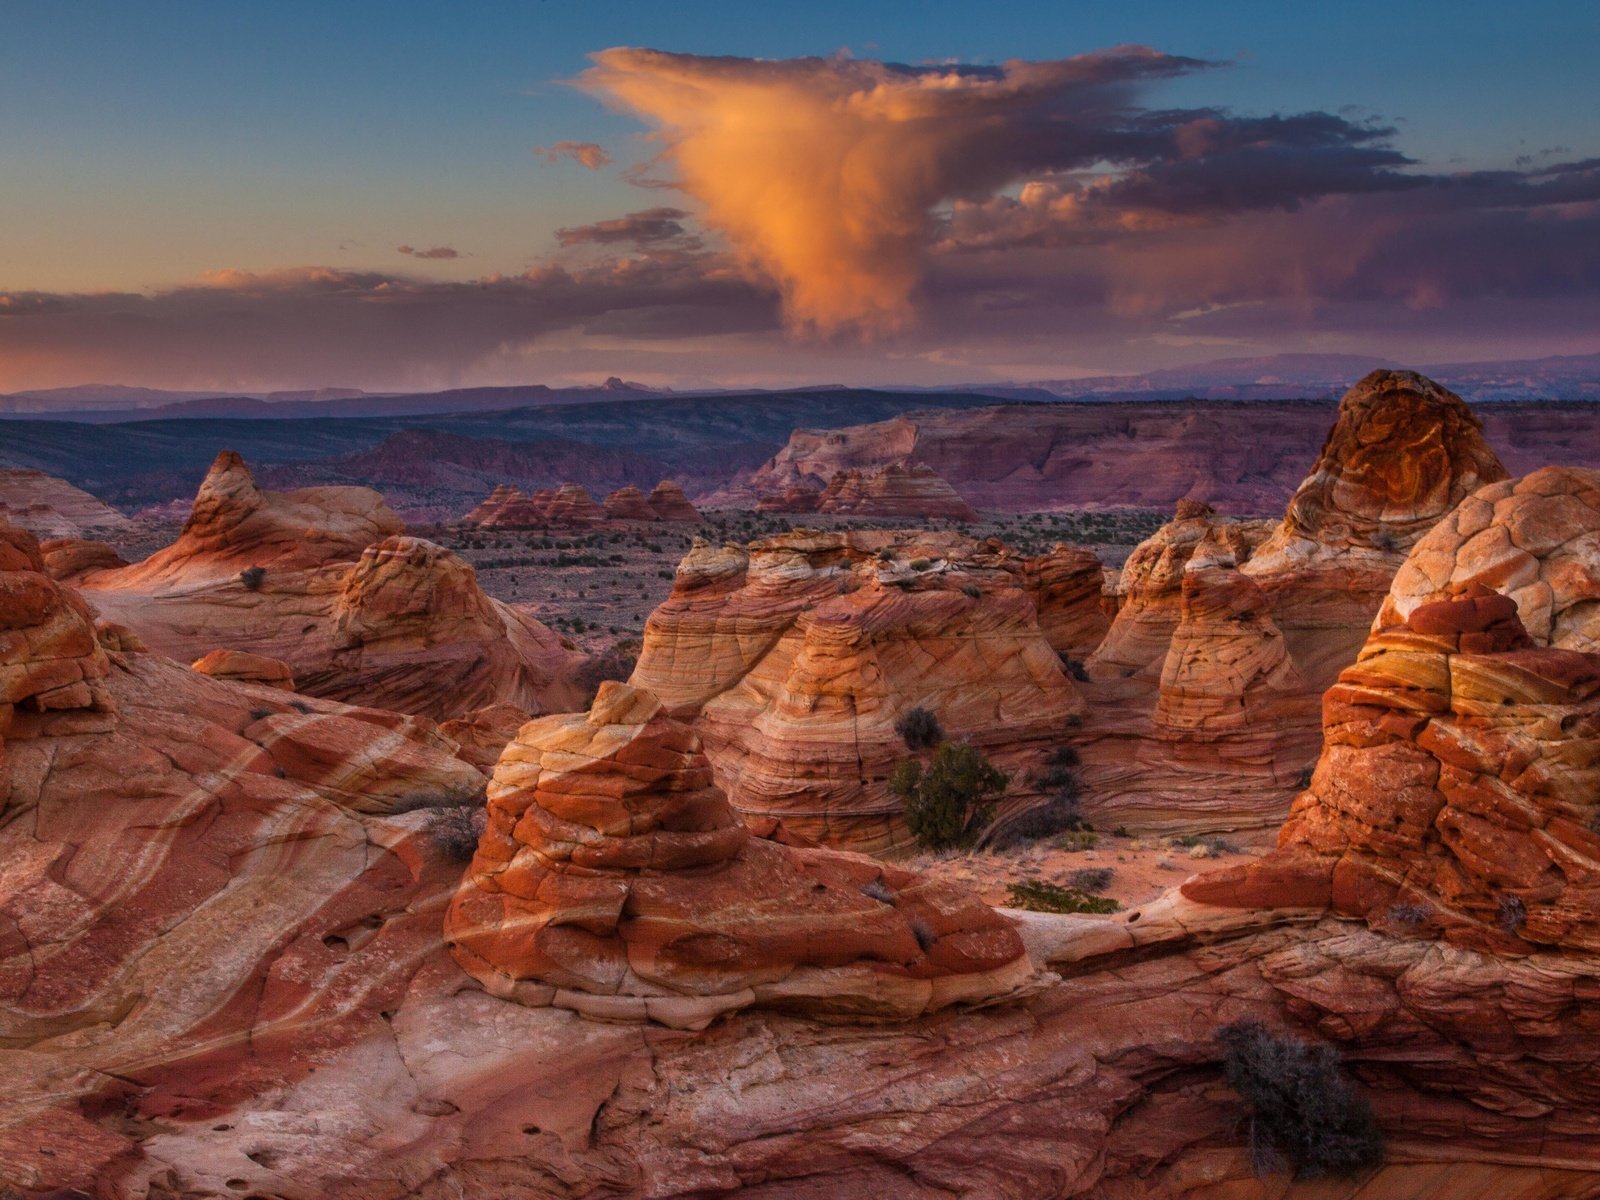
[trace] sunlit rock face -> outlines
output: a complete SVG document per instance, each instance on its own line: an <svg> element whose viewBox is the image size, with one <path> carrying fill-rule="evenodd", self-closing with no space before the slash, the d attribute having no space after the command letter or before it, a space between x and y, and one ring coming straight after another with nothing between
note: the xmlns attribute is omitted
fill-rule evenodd
<svg viewBox="0 0 1600 1200"><path fill-rule="evenodd" d="M374 541L403 532L404 526L375 490L358 487L313 487L285 493L266 492L258 488L248 467L236 452L221 452L198 490L189 516L176 542L119 575L119 587L174 587L224 579L253 566L283 571L310 569L331 561L349 560Z"/></svg>
<svg viewBox="0 0 1600 1200"><path fill-rule="evenodd" d="M618 521L654 521L658 519L643 492L637 487L630 485L607 494L603 503L604 516L607 520Z"/></svg>
<svg viewBox="0 0 1600 1200"><path fill-rule="evenodd" d="M535 1005L553 1003L597 1016L700 1027L722 1013L754 1004L836 1014L907 1018L961 1001L991 999L1019 987L1031 973L1019 937L1001 917L956 889L852 855L754 838L715 785L698 737L645 691L607 682L589 713L550 717L526 725L501 757L491 785L489 826L445 925L457 959L493 993Z"/></svg>
<svg viewBox="0 0 1600 1200"><path fill-rule="evenodd" d="M632 683L657 694L672 713L692 720L703 738L717 779L737 811L750 818L776 818L808 838L859 849L886 850L906 842L899 802L888 790L889 773L909 753L894 724L910 708L924 707L936 714L947 738L969 740L1016 774L1025 801L1027 767L1065 739L1082 702L1041 626L1037 564L1002 547L953 534L801 531L738 546L695 545L680 567L672 596L651 615Z"/></svg>
<svg viewBox="0 0 1600 1200"><path fill-rule="evenodd" d="M1325 747L1310 788L1296 803L1280 839L1280 847L1334 857L1333 900L1339 910L1382 920L1396 904L1417 909L1417 923L1441 928L1450 939L1487 949L1511 941L1600 951L1600 921L1593 864L1600 851L1594 820L1600 815L1600 656L1536 645L1522 626L1514 601L1476 585L1462 598L1419 604L1405 622L1373 633L1356 664L1346 669L1324 699Z"/></svg>
<svg viewBox="0 0 1600 1200"><path fill-rule="evenodd" d="M220 650L277 660L303 693L446 720L497 702L542 712L575 703L579 690L570 677L580 658L526 611L485 596L469 563L439 545L395 533L399 525L377 494L361 488L313 488L282 495L259 490L238 456L224 453L200 489L195 509L176 543L133 566L70 573L105 619L130 629L155 651L188 662Z"/></svg>
<svg viewBox="0 0 1600 1200"><path fill-rule="evenodd" d="M1540 645L1590 652L1600 651L1600 471L1550 466L1515 480L1502 481L1478 490L1420 540L1399 573L1376 621L1379 627L1402 622L1416 606L1450 590L1478 583L1510 596L1529 635Z"/></svg>
<svg viewBox="0 0 1600 1200"><path fill-rule="evenodd" d="M1505 475L1470 409L1453 393L1410 371L1376 371L1349 390L1318 460L1278 523L1225 519L1192 502L1181 504L1173 520L1131 555L1117 585L1117 618L1087 665L1091 683L1090 727L1084 754L1092 798L1109 821L1160 831L1274 829L1314 761L1319 745L1318 697L1357 652L1406 553L1474 490Z"/></svg>
<svg viewBox="0 0 1600 1200"><path fill-rule="evenodd" d="M192 669L210 677L279 688L293 692L295 686L292 671L287 664L279 660L245 652L225 650L215 650L190 664Z"/></svg>

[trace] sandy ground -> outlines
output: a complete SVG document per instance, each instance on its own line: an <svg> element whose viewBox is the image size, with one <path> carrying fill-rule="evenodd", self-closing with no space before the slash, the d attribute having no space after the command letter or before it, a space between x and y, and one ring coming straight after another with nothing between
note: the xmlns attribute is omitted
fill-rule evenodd
<svg viewBox="0 0 1600 1200"><path fill-rule="evenodd" d="M925 854L914 856L903 863L939 878L963 884L991 905L1006 906L1008 887L1015 882L1037 881L1072 887L1071 872L1086 868L1109 868L1113 873L1110 883L1098 893L1116 900L1126 909L1147 903L1192 875L1255 858L1262 852L1211 840L1198 847L1183 846L1171 839L1144 839L1097 834L1094 849L1059 849L1052 839L1007 851L971 854Z"/></svg>

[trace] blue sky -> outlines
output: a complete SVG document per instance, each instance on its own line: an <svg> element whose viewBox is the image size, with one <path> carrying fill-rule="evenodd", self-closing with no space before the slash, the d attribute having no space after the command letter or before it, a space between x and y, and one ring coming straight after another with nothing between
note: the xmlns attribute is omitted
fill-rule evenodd
<svg viewBox="0 0 1600 1200"><path fill-rule="evenodd" d="M1141 110L1225 111L1230 119L1309 112L1394 126L1382 144L1413 161L1400 170L1441 180L1471 171L1525 170L1600 157L1600 5L1590 0L1430 3L874 3L869 0L777 5L688 0L673 4L548 0L501 4L225 2L9 0L0 10L0 301L56 311L56 300L114 291L156 297L216 273L305 271L384 274L441 286L536 271L563 259L554 233L665 205L682 210L680 247L727 246L714 195L638 189L622 173L682 134L661 111L607 109L599 89L570 86L595 52L614 45L762 60L838 54L910 64L1060 59L1130 43L1227 65L1139 84ZM1062 374L1161 364L1191 347L1329 349L1328 304L1355 302L1344 283L1302 287L1301 324L1267 338L1232 328L1136 331L1126 323L1147 309L1223 311L1258 301L1244 289L1203 288L1160 300L1122 288L1096 311L1036 320L1035 338L1073 334L1068 350L965 356L951 370L1058 369ZM0 387L53 377L64 347L105 348L87 324L73 332L36 323L0 337ZM596 355L520 359L490 367L443 353L418 377L447 382L535 370L604 375ZM978 273L994 296L1011 294L992 255L963 252L997 244L990 229L941 266L919 271L920 288L948 293ZM945 349L932 322L918 342L838 351L839 373L864 378ZM1472 345L1495 314L1474 309L1451 327L1442 312L1421 347L1447 355ZM615 161L606 171L541 161L530 150L562 140L599 143ZM1542 209L1542 225L1519 232L1548 250L1559 217L1575 245L1589 234L1589 208ZM1561 253L1551 259L1549 296L1593 292L1589 259ZM1449 308L1455 285L1443 277L1412 289L1407 311ZM1547 329L1536 295L1522 297L1505 330ZM1578 344L1565 326L1542 339L1510 331L1504 341L1548 351ZM1340 200L1305 197L1283 207L1315 210L1323 243ZM254 374L196 360L191 377L243 382ZM709 322L705 337L756 337L738 321ZM774 315L793 298L780 269L768 282ZM994 192L997 205L1037 175L1020 169ZM397 247L451 247L457 257L419 260ZM1508 291L1499 279L1474 283L1473 305ZM762 252L735 242L729 251L749 274ZM342 382L369 382L371 358L353 361ZM1376 256L1381 221L1355 213ZM700 257L706 279L721 278L731 261ZM1344 320L1348 344L1366 346L1360 321ZM642 373L671 376L658 357L634 362ZM1395 342L1395 321L1373 317L1369 328ZM87 359L115 371L123 361L108 349ZM1316 271L1280 256L1264 270ZM124 374L179 378L129 361ZM1440 262L1476 244L1465 231ZM948 199L929 206L931 221L949 218ZM1230 215L1208 215L1215 231L1238 224ZM930 232L925 257L951 240ZM1063 274L1073 252L1056 245ZM683 324L654 313L652 327Z"/></svg>

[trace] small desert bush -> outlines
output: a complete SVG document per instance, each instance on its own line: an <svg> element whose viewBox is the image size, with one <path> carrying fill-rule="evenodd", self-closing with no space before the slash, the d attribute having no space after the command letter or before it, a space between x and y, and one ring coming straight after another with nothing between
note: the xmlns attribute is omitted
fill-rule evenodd
<svg viewBox="0 0 1600 1200"><path fill-rule="evenodd" d="M259 566L251 566L241 571L238 577L241 584L246 590L253 592L258 591L262 586L266 572L266 568Z"/></svg>
<svg viewBox="0 0 1600 1200"><path fill-rule="evenodd" d="M423 831L431 845L450 861L468 863L475 854L486 820L486 810L476 806L449 806L434 809L423 824Z"/></svg>
<svg viewBox="0 0 1600 1200"><path fill-rule="evenodd" d="M1224 1026L1218 1033L1227 1080L1250 1109L1250 1148L1257 1173L1264 1176L1285 1165L1296 1176L1348 1175L1379 1165L1383 1156L1382 1135L1370 1107L1346 1079L1339 1057L1331 1048L1273 1034L1261 1022L1247 1020Z"/></svg>
<svg viewBox="0 0 1600 1200"><path fill-rule="evenodd" d="M1071 889L1090 894L1102 894L1110 884L1115 874L1114 869L1109 867L1092 867L1088 868L1078 868L1068 872L1065 878L1066 885Z"/></svg>
<svg viewBox="0 0 1600 1200"><path fill-rule="evenodd" d="M896 721L894 728L909 749L918 750L930 748L939 744L944 738L942 727L936 715L926 707L918 706L905 711Z"/></svg>
<svg viewBox="0 0 1600 1200"><path fill-rule="evenodd" d="M883 882L881 878L871 880L861 886L860 891L868 897L884 904L894 904L894 894Z"/></svg>
<svg viewBox="0 0 1600 1200"><path fill-rule="evenodd" d="M1009 785L1009 776L994 767L980 751L965 743L942 743L925 771L916 759L900 762L890 779L890 790L903 801L906 825L921 846L933 849L971 846L991 815L995 800Z"/></svg>
<svg viewBox="0 0 1600 1200"><path fill-rule="evenodd" d="M1522 897L1512 894L1505 894L1499 899L1496 922L1500 929L1507 934L1514 936L1520 933L1527 921L1527 910Z"/></svg>
<svg viewBox="0 0 1600 1200"><path fill-rule="evenodd" d="M1009 907L1047 913L1068 913L1106 914L1119 912L1121 905L1111 898L1089 895L1078 889L1040 881L1023 881L1009 885L1007 903Z"/></svg>
<svg viewBox="0 0 1600 1200"><path fill-rule="evenodd" d="M1090 850L1096 847L1098 840L1098 835L1095 831L1086 829L1071 830L1057 838L1054 844L1057 848L1065 851L1074 852Z"/></svg>

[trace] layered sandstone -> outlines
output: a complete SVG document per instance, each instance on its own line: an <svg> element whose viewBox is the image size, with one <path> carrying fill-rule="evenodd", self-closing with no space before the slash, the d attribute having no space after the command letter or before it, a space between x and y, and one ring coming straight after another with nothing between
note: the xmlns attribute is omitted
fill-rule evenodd
<svg viewBox="0 0 1600 1200"><path fill-rule="evenodd" d="M892 464L880 470L868 472L853 469L836 473L817 500L817 512L862 517L941 519L960 521L977 520L977 514L948 483L927 466L919 464L908 467Z"/></svg>
<svg viewBox="0 0 1600 1200"><path fill-rule="evenodd" d="M653 521L659 519L651 507L644 493L637 487L630 485L607 494L603 503L604 517L611 521Z"/></svg>
<svg viewBox="0 0 1600 1200"><path fill-rule="evenodd" d="M601 524L605 519L605 512L593 499L585 488L575 483L564 483L557 488L544 505L545 518L550 524L558 526L591 526Z"/></svg>
<svg viewBox="0 0 1600 1200"><path fill-rule="evenodd" d="M332 561L353 559L366 545L403 531L404 526L375 490L358 487L318 487L283 493L261 491L239 454L223 450L202 482L178 541L119 575L120 586L180 586L221 580L252 567L281 571L304 570Z"/></svg>
<svg viewBox="0 0 1600 1200"><path fill-rule="evenodd" d="M1082 703L1042 628L1034 594L1040 570L1002 545L947 533L867 531L797 532L738 546L715 548L698 541L680 566L672 595L647 621L643 650L630 682L659 696L673 714L691 719L703 737L717 780L739 812L750 818L776 818L807 838L859 848L889 849L906 841L899 802L888 790L888 775L909 753L894 725L905 712L921 706L936 714L947 738L970 741L1016 774L1022 799L1028 766L1063 739Z"/></svg>
<svg viewBox="0 0 1600 1200"><path fill-rule="evenodd" d="M136 631L153 650L187 662L217 649L284 662L301 692L441 719L500 702L539 712L567 706L579 697L572 675L581 658L524 610L485 596L470 565L450 551L424 540L392 535L352 550L350 538L384 522L365 519L374 509L363 489L310 489L284 497L256 490L246 468L224 455L200 492L195 511L178 542L137 565L74 576L103 617ZM268 565L258 570L234 570L240 562ZM324 499L333 504L325 513L316 507Z"/></svg>
<svg viewBox="0 0 1600 1200"><path fill-rule="evenodd" d="M801 485L791 485L780 491L759 495L755 507L759 512L802 513L815 513L818 509L822 493L820 488Z"/></svg>
<svg viewBox="0 0 1600 1200"><path fill-rule="evenodd" d="M667 522L682 523L698 523L702 517L679 484L671 480L660 480L647 497L648 505L658 520Z"/></svg>
<svg viewBox="0 0 1600 1200"><path fill-rule="evenodd" d="M28 531L41 541L62 538L83 538L124 532L132 528L132 522L125 516L89 493L63 480L37 470L21 468L0 468L0 519Z"/></svg>
<svg viewBox="0 0 1600 1200"><path fill-rule="evenodd" d="M717 787L697 736L644 691L606 682L590 712L530 722L502 757L490 785L489 824L445 924L456 957L491 993L535 1005L554 1004L598 1016L700 1028L724 1013L755 1005L831 1014L906 1019L956 1003L992 1000L1026 984L1032 973L1018 936L1000 916L958 890L859 857L754 838Z"/></svg>
<svg viewBox="0 0 1600 1200"><path fill-rule="evenodd" d="M1129 558L1117 586L1117 617L1087 666L1091 683L1091 725L1084 754L1092 793L1110 821L1164 831L1275 829L1320 746L1317 698L1357 652L1407 551L1472 491L1505 475L1474 415L1457 396L1412 372L1377 370L1349 390L1319 458L1278 523L1232 522L1191 501Z"/></svg>
<svg viewBox="0 0 1600 1200"><path fill-rule="evenodd" d="M1083 660L1102 643L1110 623L1105 571L1097 556L1085 547L1056 543L1048 553L1027 559L1025 578L1036 607L1040 628L1050 645L1058 654L1077 662Z"/></svg>
<svg viewBox="0 0 1600 1200"><path fill-rule="evenodd" d="M4 782L4 739L17 710L44 712L79 709L105 710L110 705L103 681L110 667L98 641L88 609L76 594L45 576L37 541L27 532L0 520L0 782Z"/></svg>

